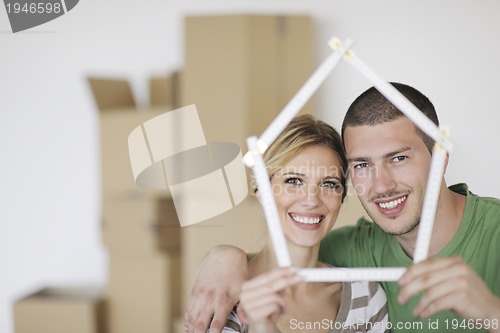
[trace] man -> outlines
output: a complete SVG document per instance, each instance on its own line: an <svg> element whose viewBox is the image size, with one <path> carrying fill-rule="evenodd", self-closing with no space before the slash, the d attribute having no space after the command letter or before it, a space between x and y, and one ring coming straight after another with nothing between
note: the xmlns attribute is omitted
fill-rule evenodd
<svg viewBox="0 0 500 333"><path fill-rule="evenodd" d="M359 96L349 108L344 119L342 131L352 182L362 205L375 223L361 219L356 226L343 227L332 232L323 240L319 259L335 266L358 267L390 267L408 266L412 264L431 156L433 141L376 90L372 87ZM443 180L440 192L434 228L429 251L430 259L410 267L399 282L382 282L388 300L392 332L469 332L475 330L500 333L500 200L480 197L470 193L464 183L448 188ZM220 247L207 257L201 269L188 306L186 317L188 331L204 332L214 314L211 326L215 333L222 326L229 309L237 302L238 290L230 290L224 280L245 279L246 267L244 255L232 247ZM438 120L432 103L416 89L399 83L392 84L438 126ZM231 267L224 265L215 266L217 262L232 262Z"/></svg>

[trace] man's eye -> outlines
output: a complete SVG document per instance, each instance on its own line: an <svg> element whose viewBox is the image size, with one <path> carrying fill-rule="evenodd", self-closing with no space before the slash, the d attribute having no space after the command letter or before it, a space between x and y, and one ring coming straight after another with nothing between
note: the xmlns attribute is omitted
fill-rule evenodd
<svg viewBox="0 0 500 333"><path fill-rule="evenodd" d="M366 163L360 163L355 165L354 164L354 169L359 169L368 167L368 164Z"/></svg>
<svg viewBox="0 0 500 333"><path fill-rule="evenodd" d="M285 181L286 184L298 185L302 184L302 181L298 178L287 178Z"/></svg>
<svg viewBox="0 0 500 333"><path fill-rule="evenodd" d="M407 159L407 156L397 156L393 158L393 162L400 162Z"/></svg>

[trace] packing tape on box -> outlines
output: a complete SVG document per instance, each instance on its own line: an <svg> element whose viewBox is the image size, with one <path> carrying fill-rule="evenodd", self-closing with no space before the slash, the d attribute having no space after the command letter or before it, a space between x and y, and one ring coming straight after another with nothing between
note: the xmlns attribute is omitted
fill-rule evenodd
<svg viewBox="0 0 500 333"><path fill-rule="evenodd" d="M147 121L133 130L129 135L128 144L132 171L136 184L142 187L169 190L173 199L181 226L187 226L216 216L229 210L243 201L248 193L248 187L245 169L242 163L242 152L237 144L226 142L207 143L195 105L191 105L168 112Z"/></svg>

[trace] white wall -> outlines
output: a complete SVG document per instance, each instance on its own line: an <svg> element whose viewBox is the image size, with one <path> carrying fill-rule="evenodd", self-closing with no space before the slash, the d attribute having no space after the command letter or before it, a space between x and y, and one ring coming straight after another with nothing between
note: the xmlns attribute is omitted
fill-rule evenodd
<svg viewBox="0 0 500 333"><path fill-rule="evenodd" d="M18 297L45 284L106 283L106 254L101 244L98 226L100 193L97 112L84 78L86 74L103 74L131 78L139 103L146 103L146 79L149 74L166 72L182 66L182 17L186 14L219 13L308 13L316 17L318 64L330 52L325 42L333 35L355 39L355 52L385 79L412 84L433 99L443 124L449 125L456 147L448 171L448 183L466 181L474 192L500 197L500 172L500 156L496 154L498 109L497 100L500 72L499 20L500 2L493 0L447 0L443 1L377 0L368 1L296 0L209 1L137 0L81 0L79 4L65 16L25 32L11 34L4 6L0 6L0 209L0 333L13 333L11 303ZM341 64L319 92L320 115L338 128L348 104L370 84L346 64Z"/></svg>

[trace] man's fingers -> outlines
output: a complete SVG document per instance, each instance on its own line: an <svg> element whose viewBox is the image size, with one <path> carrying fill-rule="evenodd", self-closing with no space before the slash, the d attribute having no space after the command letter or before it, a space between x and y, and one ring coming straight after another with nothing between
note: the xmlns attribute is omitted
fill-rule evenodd
<svg viewBox="0 0 500 333"><path fill-rule="evenodd" d="M200 313L201 308L199 302L198 303L198 298L190 296L188 300L188 303L186 307L185 318L184 316L185 322L185 331L189 333L194 333L194 327L196 322L196 318L198 318Z"/></svg>
<svg viewBox="0 0 500 333"><path fill-rule="evenodd" d="M456 289L456 281L448 281L435 286L426 291L422 297L414 310L413 314L418 317L421 316L426 318L438 312L449 309L453 308L457 300L453 301Z"/></svg>
<svg viewBox="0 0 500 333"><path fill-rule="evenodd" d="M242 282L247 278L248 271L247 264L247 255L241 250L231 246L217 246L211 250L204 258L197 271L195 283L190 295L186 309L185 320L185 327L188 333L205 333L214 318L213 324L218 331L219 324L223 327L226 321L221 318L227 316L230 311L221 311L224 307L221 308L222 300L230 304L223 304L231 308L235 304L239 294ZM231 266L226 264L231 262Z"/></svg>
<svg viewBox="0 0 500 333"><path fill-rule="evenodd" d="M210 327L210 332L220 333L224 327L228 316L233 306L229 299L229 297L226 293L216 299L213 292L209 292L206 294L206 298L209 302L209 304L213 304L213 307L209 307L202 309L197 319L197 322L195 326L195 333L205 333Z"/></svg>
<svg viewBox="0 0 500 333"><path fill-rule="evenodd" d="M208 328L213 315L213 309L211 308L205 308L200 312L194 324L194 328L193 332L196 333L204 333L206 332Z"/></svg>
<svg viewBox="0 0 500 333"><path fill-rule="evenodd" d="M433 288L439 285L445 284L451 280L449 279L453 279L453 275L446 272L442 272L444 273L427 274L415 277L414 279L401 286L400 292L398 296L398 301L401 303L406 303L409 299L417 294L430 288Z"/></svg>
<svg viewBox="0 0 500 333"><path fill-rule="evenodd" d="M218 302L217 309L210 324L210 333L220 333L225 326L228 317L233 307L232 303L225 299L220 299Z"/></svg>
<svg viewBox="0 0 500 333"><path fill-rule="evenodd" d="M450 310L466 319L484 319L498 316L494 313L500 313L500 307L496 306L498 300L491 292L474 270L462 259L458 257L451 258L438 258L426 260L412 267L408 271L399 281L401 288L398 301L404 304L410 298L422 292L424 293L414 310L413 314L418 317L428 318L433 315L446 310Z"/></svg>
<svg viewBox="0 0 500 333"><path fill-rule="evenodd" d="M197 333L206 332L211 319L213 315L213 307L214 291L210 291L206 292L204 289L200 288L201 289L194 289L190 297L189 298L185 316L188 333ZM205 305L202 304L202 301L206 301Z"/></svg>
<svg viewBox="0 0 500 333"><path fill-rule="evenodd" d="M462 276L467 276L469 268L464 263L462 259L458 257L451 257L447 258L438 258L428 259L415 265L411 266L398 282L401 288L401 290L398 296L398 301L401 303L406 303L410 298L423 291L443 283L447 283L452 280L455 280Z"/></svg>
<svg viewBox="0 0 500 333"><path fill-rule="evenodd" d="M454 293L450 292L451 293L444 294L440 297L435 299L431 302L425 306L414 310L414 315L424 318L428 318L435 314L436 314L442 311L449 310L453 309L456 304L457 299Z"/></svg>
<svg viewBox="0 0 500 333"><path fill-rule="evenodd" d="M445 258L430 258L409 267L402 277L398 281L400 285L405 285L419 276L432 273L438 270L444 270L449 269L453 266L464 263L460 257L447 257Z"/></svg>

